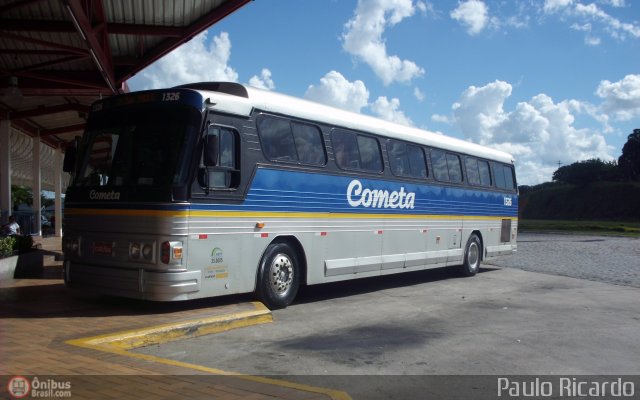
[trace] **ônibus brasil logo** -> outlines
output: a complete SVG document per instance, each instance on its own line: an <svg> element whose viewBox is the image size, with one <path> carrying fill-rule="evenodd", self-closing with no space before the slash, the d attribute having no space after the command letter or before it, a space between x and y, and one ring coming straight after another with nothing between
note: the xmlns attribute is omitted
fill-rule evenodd
<svg viewBox="0 0 640 400"><path fill-rule="evenodd" d="M357 207L361 206L367 208L388 208L413 209L415 201L415 192L406 192L404 187L400 187L400 191L392 191L376 189L363 188L363 184L358 180L352 180L348 185L346 194L348 202L351 207Z"/></svg>
<svg viewBox="0 0 640 400"><path fill-rule="evenodd" d="M9 394L15 398L19 399L24 398L29 395L31 388L30 382L27 378L20 376L15 376L9 380L7 387Z"/></svg>

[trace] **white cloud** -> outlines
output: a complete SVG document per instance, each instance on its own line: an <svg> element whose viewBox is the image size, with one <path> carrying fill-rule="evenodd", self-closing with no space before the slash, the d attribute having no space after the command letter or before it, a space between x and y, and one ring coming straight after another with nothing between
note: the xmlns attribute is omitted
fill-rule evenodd
<svg viewBox="0 0 640 400"><path fill-rule="evenodd" d="M400 59L397 55L388 55L383 35L386 29L399 23L404 19L413 15L417 9L423 10L427 9L424 3L419 2L416 7L411 0L359 0L354 17L345 24L345 32L342 37L343 43L343 49L353 56L369 65L377 76L387 85L396 82L407 82L424 74L424 70L413 61Z"/></svg>
<svg viewBox="0 0 640 400"><path fill-rule="evenodd" d="M565 9L573 4L574 0L545 0L543 7L544 12L547 13L554 13L559 11Z"/></svg>
<svg viewBox="0 0 640 400"><path fill-rule="evenodd" d="M385 120L396 123L408 126L412 126L414 125L411 119L406 116L403 111L400 110L400 101L396 98L389 100L384 95L377 98L375 102L370 105L371 110L379 117Z"/></svg>
<svg viewBox="0 0 640 400"><path fill-rule="evenodd" d="M626 6L625 1L626 0L601 0L601 1L614 7L624 7Z"/></svg>
<svg viewBox="0 0 640 400"><path fill-rule="evenodd" d="M452 117L440 114L433 114L430 119L434 122L441 123L449 125L451 125L455 122Z"/></svg>
<svg viewBox="0 0 640 400"><path fill-rule="evenodd" d="M416 99L421 102L424 101L425 97L424 93L417 87L415 87L413 93Z"/></svg>
<svg viewBox="0 0 640 400"><path fill-rule="evenodd" d="M451 18L459 22L466 27L467 31L470 35L476 35L483 31L491 22L488 11L488 8L484 2L479 0L466 0L466 1L459 3L457 8L450 13Z"/></svg>
<svg viewBox="0 0 640 400"><path fill-rule="evenodd" d="M275 89L275 85L272 79L272 75L270 69L263 68L261 71L260 76L255 75L249 79L249 85L262 89L271 90Z"/></svg>
<svg viewBox="0 0 640 400"><path fill-rule="evenodd" d="M343 109L351 111L358 112L368 104L369 93L365 85L360 79L353 82L348 81L343 75L336 71L330 71L325 76L320 79L320 84L316 86L310 85L305 93L304 97L311 100Z"/></svg>
<svg viewBox="0 0 640 400"><path fill-rule="evenodd" d="M545 94L536 95L529 102L519 102L511 112L504 109L505 102L511 95L513 88L508 82L496 81L481 87L471 86L462 93L459 101L454 104L452 122L459 127L466 138L475 142L504 150L515 156L520 184L535 184L550 180L552 172L556 170L558 160L565 164L596 157L607 160L612 159L612 146L607 145L605 138L600 132L590 129L583 129L575 126L575 113L584 113L589 114L595 111L588 104L570 100L555 103L552 98Z"/></svg>
<svg viewBox="0 0 640 400"><path fill-rule="evenodd" d="M640 26L629 23L624 23L608 14L593 3L586 5L579 3L575 5L574 12L577 16L581 17L588 18L602 22L613 37L624 40L628 34L636 38L640 38Z"/></svg>
<svg viewBox="0 0 640 400"><path fill-rule="evenodd" d="M585 44L589 45L590 46L597 46L601 44L601 39L598 37L587 35L584 40Z"/></svg>
<svg viewBox="0 0 640 400"><path fill-rule="evenodd" d="M612 116L616 119L623 121L629 120L635 117L640 117L640 74L630 75L625 76L622 80L615 82L611 82L607 80L601 81L596 91L596 95L603 99L601 106L602 111Z"/></svg>
<svg viewBox="0 0 640 400"><path fill-rule="evenodd" d="M222 32L207 45L207 30L151 65L129 81L130 86L136 90L168 87L188 83L206 81L238 81L238 73L228 65L231 52L231 43L228 33Z"/></svg>
<svg viewBox="0 0 640 400"><path fill-rule="evenodd" d="M589 45L595 45L600 43L600 39L596 36L592 34L596 29L601 33L605 33L618 40L625 40L629 37L636 39L640 38L640 26L636 23L623 22L609 14L596 4L592 2L587 4L572 0L545 0L543 10L547 15L560 14L563 20L579 20L569 25L572 29L586 32L585 43ZM621 7L625 6L624 1L618 0L600 1L607 5L615 7Z"/></svg>

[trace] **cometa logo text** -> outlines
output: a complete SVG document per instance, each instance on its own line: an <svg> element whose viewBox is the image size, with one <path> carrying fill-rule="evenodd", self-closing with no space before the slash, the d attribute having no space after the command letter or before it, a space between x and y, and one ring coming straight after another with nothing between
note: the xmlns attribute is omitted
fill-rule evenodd
<svg viewBox="0 0 640 400"><path fill-rule="evenodd" d="M359 180L352 180L348 186L346 195L348 202L351 207L357 207L361 206L367 208L388 208L413 209L415 201L415 192L405 192L404 186L398 191L392 191L364 188L362 184Z"/></svg>
<svg viewBox="0 0 640 400"><path fill-rule="evenodd" d="M92 200L119 200L120 196L120 192L111 191L109 192L100 192L95 190L91 190L89 194L89 198Z"/></svg>

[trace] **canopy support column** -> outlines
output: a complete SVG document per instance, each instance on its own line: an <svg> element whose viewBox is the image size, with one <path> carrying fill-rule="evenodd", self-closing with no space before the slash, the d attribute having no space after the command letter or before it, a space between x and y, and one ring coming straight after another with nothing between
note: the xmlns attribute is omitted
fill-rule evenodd
<svg viewBox="0 0 640 400"><path fill-rule="evenodd" d="M33 234L38 236L42 236L41 211L41 159L40 154L41 150L40 137L39 133L32 138L33 150L32 173L32 185L33 207L35 223Z"/></svg>
<svg viewBox="0 0 640 400"><path fill-rule="evenodd" d="M8 216L12 214L11 205L11 164L10 133L11 127L10 120L4 119L0 121L0 214L0 222L6 223Z"/></svg>
<svg viewBox="0 0 640 400"><path fill-rule="evenodd" d="M62 152L60 148L56 148L54 152L54 175L55 197L55 224L54 231L56 237L62 237L62 176L63 156Z"/></svg>

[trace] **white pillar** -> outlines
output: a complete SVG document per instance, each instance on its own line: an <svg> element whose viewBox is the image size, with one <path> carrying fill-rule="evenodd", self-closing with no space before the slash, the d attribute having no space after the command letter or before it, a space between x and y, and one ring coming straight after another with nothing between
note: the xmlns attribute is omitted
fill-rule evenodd
<svg viewBox="0 0 640 400"><path fill-rule="evenodd" d="M11 205L11 162L10 139L10 120L0 120L0 222L5 223L8 216L12 214Z"/></svg>
<svg viewBox="0 0 640 400"><path fill-rule="evenodd" d="M62 197L61 199L62 191L62 173L63 155L61 149L57 148L54 152L54 175L55 197L55 228L54 232L56 237L62 237Z"/></svg>
<svg viewBox="0 0 640 400"><path fill-rule="evenodd" d="M32 139L33 147L32 174L32 183L33 207L35 222L35 230L33 233L38 236L42 236L41 215L41 172L40 149L41 149L40 142L40 138L39 133Z"/></svg>

